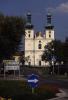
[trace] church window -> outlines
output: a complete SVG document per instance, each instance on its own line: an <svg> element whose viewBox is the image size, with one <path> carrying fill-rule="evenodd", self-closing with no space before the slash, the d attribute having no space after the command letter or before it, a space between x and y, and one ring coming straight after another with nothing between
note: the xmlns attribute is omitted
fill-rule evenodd
<svg viewBox="0 0 68 100"><path fill-rule="evenodd" d="M30 38L30 33L29 36Z"/></svg>
<svg viewBox="0 0 68 100"><path fill-rule="evenodd" d="M38 49L41 49L41 44L39 44L38 47Z"/></svg>
<svg viewBox="0 0 68 100"><path fill-rule="evenodd" d="M31 31L28 31L28 33L31 33Z"/></svg>
<svg viewBox="0 0 68 100"><path fill-rule="evenodd" d="M51 30L49 30L49 33L51 33Z"/></svg>
<svg viewBox="0 0 68 100"><path fill-rule="evenodd" d="M39 61L39 66L41 66L41 61Z"/></svg>
<svg viewBox="0 0 68 100"><path fill-rule="evenodd" d="M29 62L29 67L31 64L31 62Z"/></svg>
<svg viewBox="0 0 68 100"><path fill-rule="evenodd" d="M49 34L49 38L51 38L51 34Z"/></svg>
<svg viewBox="0 0 68 100"><path fill-rule="evenodd" d="M38 42L41 43L41 41Z"/></svg>

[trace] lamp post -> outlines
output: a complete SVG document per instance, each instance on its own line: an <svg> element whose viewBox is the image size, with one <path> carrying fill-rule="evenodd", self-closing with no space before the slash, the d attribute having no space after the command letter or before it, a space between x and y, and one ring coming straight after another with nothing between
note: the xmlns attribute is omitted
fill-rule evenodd
<svg viewBox="0 0 68 100"><path fill-rule="evenodd" d="M5 63L4 65L4 80L5 78Z"/></svg>
<svg viewBox="0 0 68 100"><path fill-rule="evenodd" d="M56 63L57 67L57 73L59 76L59 62Z"/></svg>
<svg viewBox="0 0 68 100"><path fill-rule="evenodd" d="M53 70L53 74L54 76L54 72L55 68L54 70L54 64L56 60L54 56L53 55L52 60Z"/></svg>

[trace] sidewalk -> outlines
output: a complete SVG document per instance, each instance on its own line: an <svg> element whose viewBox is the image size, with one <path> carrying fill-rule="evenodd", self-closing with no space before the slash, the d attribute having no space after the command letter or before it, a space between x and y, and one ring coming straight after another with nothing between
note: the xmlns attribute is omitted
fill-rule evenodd
<svg viewBox="0 0 68 100"><path fill-rule="evenodd" d="M54 98L48 100L68 100L68 89L63 89L62 91L60 88L60 92L62 93L57 93L56 96L58 97Z"/></svg>

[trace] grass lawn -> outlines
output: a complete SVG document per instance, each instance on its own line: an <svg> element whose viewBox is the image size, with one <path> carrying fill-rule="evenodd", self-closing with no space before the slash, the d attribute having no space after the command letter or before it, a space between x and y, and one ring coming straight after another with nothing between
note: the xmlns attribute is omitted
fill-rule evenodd
<svg viewBox="0 0 68 100"><path fill-rule="evenodd" d="M38 85L37 89L36 87L34 93L32 94L31 88L28 84L27 82L22 81L18 80L20 81L17 80L17 81L12 80L14 81L2 80L0 80L0 96L6 98L12 98L12 100L21 100L19 99L24 100L48 100L46 99L55 97L55 95L58 91L58 87L56 85L52 85L44 84Z"/></svg>

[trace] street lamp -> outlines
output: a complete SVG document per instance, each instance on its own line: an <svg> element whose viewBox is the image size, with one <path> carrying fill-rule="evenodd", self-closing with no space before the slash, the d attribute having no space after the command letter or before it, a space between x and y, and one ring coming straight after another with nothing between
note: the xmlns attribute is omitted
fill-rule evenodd
<svg viewBox="0 0 68 100"><path fill-rule="evenodd" d="M58 76L59 74L59 62L57 63L58 69Z"/></svg>

